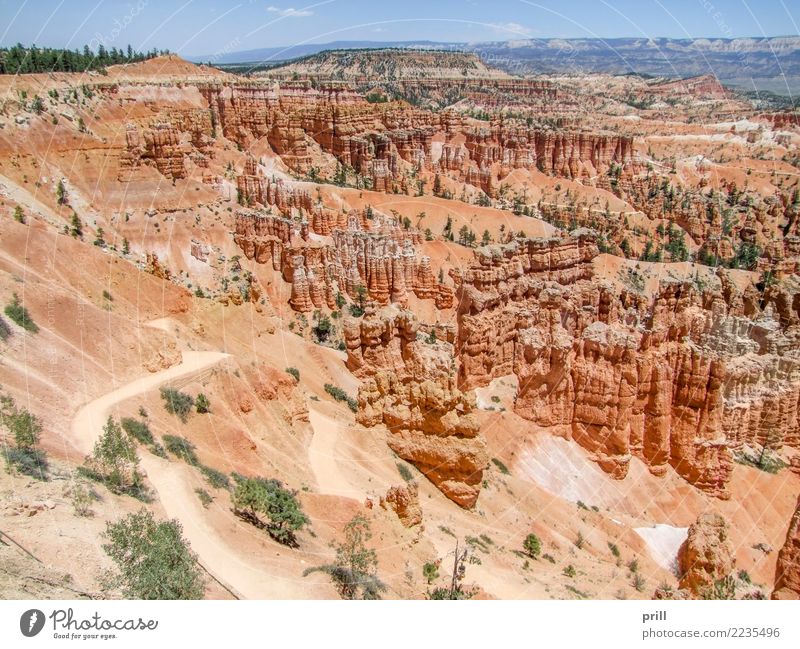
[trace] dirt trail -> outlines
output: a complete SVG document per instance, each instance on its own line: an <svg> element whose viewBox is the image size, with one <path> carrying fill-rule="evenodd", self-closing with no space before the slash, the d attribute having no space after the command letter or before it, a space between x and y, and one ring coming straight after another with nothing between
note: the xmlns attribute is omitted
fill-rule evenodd
<svg viewBox="0 0 800 649"><path fill-rule="evenodd" d="M244 557L223 540L208 520L208 516L193 490L193 476L188 466L169 462L148 454L142 454L141 464L168 517L178 519L191 546L205 570L238 597L252 599L299 597L303 595L302 584L292 579L282 579L270 571L260 570L251 557ZM71 427L71 443L83 453L89 453L102 430L103 425L114 407L123 402L167 383L197 375L229 356L223 353L213 352L184 351L181 363L162 371L132 381L84 405L74 418Z"/></svg>
<svg viewBox="0 0 800 649"><path fill-rule="evenodd" d="M91 452L95 441L98 437L111 411L117 404L178 379L197 374L228 357L227 353L213 352L184 351L182 362L167 369L134 380L86 404L78 411L71 424L71 441L75 448L85 454Z"/></svg>
<svg viewBox="0 0 800 649"><path fill-rule="evenodd" d="M60 227L66 220L49 207L37 199L26 189L22 187L5 175L0 174L0 195L7 197L19 204L24 206L26 213L30 216L32 212L38 215L50 224Z"/></svg>

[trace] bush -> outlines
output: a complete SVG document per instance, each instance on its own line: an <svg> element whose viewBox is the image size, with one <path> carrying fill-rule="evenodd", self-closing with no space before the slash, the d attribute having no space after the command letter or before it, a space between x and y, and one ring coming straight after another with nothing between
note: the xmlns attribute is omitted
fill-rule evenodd
<svg viewBox="0 0 800 649"><path fill-rule="evenodd" d="M5 341L9 338L11 334L11 330L9 326L4 319L0 316L0 341Z"/></svg>
<svg viewBox="0 0 800 649"><path fill-rule="evenodd" d="M205 490L201 488L197 488L194 490L201 502L204 508L206 508L213 502L214 498Z"/></svg>
<svg viewBox="0 0 800 649"><path fill-rule="evenodd" d="M189 395L172 388L161 388L160 393L163 400L165 409L171 414L177 415L184 424L186 422L194 404L194 399Z"/></svg>
<svg viewBox="0 0 800 649"><path fill-rule="evenodd" d="M397 467L400 474L404 481L409 482L413 480L413 475L411 471L407 465L398 461Z"/></svg>
<svg viewBox="0 0 800 649"><path fill-rule="evenodd" d="M492 458L492 462L498 469L502 474L506 475L510 475L510 472L506 465L500 460L497 458Z"/></svg>
<svg viewBox="0 0 800 649"><path fill-rule="evenodd" d="M15 446L19 449L32 449L39 443L42 429L41 419L24 409L19 409L11 397L2 394L0 398L0 424L7 428L13 437Z"/></svg>
<svg viewBox="0 0 800 649"><path fill-rule="evenodd" d="M380 593L387 589L377 575L377 556L374 550L366 547L366 542L372 537L368 521L362 515L356 515L344 528L345 542L336 545L336 557L333 563L306 569L302 575L306 576L314 572L323 572L329 575L341 598L347 600L361 599L368 600L380 599Z"/></svg>
<svg viewBox="0 0 800 649"><path fill-rule="evenodd" d="M299 382L300 378L300 373L298 369L294 367L288 367L284 370L293 377L294 377L295 381Z"/></svg>
<svg viewBox="0 0 800 649"><path fill-rule="evenodd" d="M313 327L313 331L319 342L323 342L327 340L332 330L332 326L330 318L326 315L323 314L318 317L317 324Z"/></svg>
<svg viewBox="0 0 800 649"><path fill-rule="evenodd" d="M48 481L48 473L49 467L46 456L40 449L24 449L10 446L0 447L0 452L3 454L8 470L17 472L37 480L44 481Z"/></svg>
<svg viewBox="0 0 800 649"><path fill-rule="evenodd" d="M608 546L611 553L615 558L619 558L620 556L620 552L618 547L615 543L609 542L608 541Z"/></svg>
<svg viewBox="0 0 800 649"><path fill-rule="evenodd" d="M530 557L537 559L541 552L541 540L533 533L528 534L523 543L523 548Z"/></svg>
<svg viewBox="0 0 800 649"><path fill-rule="evenodd" d="M240 478L232 497L232 501L235 513L258 527L265 528L273 539L291 547L297 547L296 532L310 522L302 511L294 492L284 488L281 482L273 479L253 478ZM259 515L267 515L269 523L262 522Z"/></svg>
<svg viewBox="0 0 800 649"><path fill-rule="evenodd" d="M564 568L563 573L566 576L570 578L574 578L575 577L577 573L575 568L571 563Z"/></svg>
<svg viewBox="0 0 800 649"><path fill-rule="evenodd" d="M154 443L150 449L153 454L164 459L168 459L168 456L166 450L162 445L158 443Z"/></svg>
<svg viewBox="0 0 800 649"><path fill-rule="evenodd" d="M211 486L218 489L222 488L226 489L230 489L230 481L228 475L216 469L204 465L200 465L199 469Z"/></svg>
<svg viewBox="0 0 800 649"><path fill-rule="evenodd" d="M357 400L351 397L343 390L337 386L325 383L324 387L325 391L333 397L337 402L345 401L350 409L354 413L358 411L358 404Z"/></svg>
<svg viewBox="0 0 800 649"><path fill-rule="evenodd" d="M95 499L95 495L88 484L81 480L75 480L71 490L71 501L75 515L82 517L88 517L92 515L91 504Z"/></svg>
<svg viewBox="0 0 800 649"><path fill-rule="evenodd" d="M121 420L122 428L132 437L141 443L146 445L150 445L154 443L154 437L148 426L145 422L134 419L135 418L126 417Z"/></svg>
<svg viewBox="0 0 800 649"><path fill-rule="evenodd" d="M197 413L201 414L205 414L210 412L210 403L207 397L203 393L199 393L195 401L195 404Z"/></svg>
<svg viewBox="0 0 800 649"><path fill-rule="evenodd" d="M24 329L32 333L37 333L39 329L32 319L28 311L19 301L18 295L15 292L12 297L12 301L6 306L4 312L11 320Z"/></svg>
<svg viewBox="0 0 800 649"><path fill-rule="evenodd" d="M103 545L104 550L116 565L117 573L106 576L105 585L112 588L120 588L125 598L154 600L201 599L204 595L204 583L201 570L194 554L183 537L181 524L175 520L157 522L151 512L143 509L117 522L107 524L105 535L109 542Z"/></svg>
<svg viewBox="0 0 800 649"><path fill-rule="evenodd" d="M148 496L144 489L142 477L138 470L138 461L134 440L109 416L106 424L103 429L103 433L95 443L92 455L87 460L86 466L79 470L85 476L103 483L114 493L130 495L145 500Z"/></svg>
<svg viewBox="0 0 800 649"><path fill-rule="evenodd" d="M43 481L47 480L48 465L45 454L37 447L41 437L42 424L40 419L28 411L17 407L13 398L6 395L0 395L0 424L8 430L13 440L13 446L6 445L1 448L7 467L9 471L17 471L22 474Z"/></svg>
<svg viewBox="0 0 800 649"><path fill-rule="evenodd" d="M422 570L423 576L426 580L429 585L436 579L439 577L439 572L437 564L429 562L424 564Z"/></svg>
<svg viewBox="0 0 800 649"><path fill-rule="evenodd" d="M195 451L196 447L188 440L182 437L173 435L165 435L161 438L167 451L178 458L183 460L194 467L200 464Z"/></svg>

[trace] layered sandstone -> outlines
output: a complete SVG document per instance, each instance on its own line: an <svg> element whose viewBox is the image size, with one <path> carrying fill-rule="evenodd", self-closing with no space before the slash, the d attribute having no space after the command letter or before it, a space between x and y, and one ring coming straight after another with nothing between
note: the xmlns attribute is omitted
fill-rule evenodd
<svg viewBox="0 0 800 649"><path fill-rule="evenodd" d="M234 240L246 257L280 270L285 281L292 283L292 299L290 303L295 310L308 311L321 306L321 300L311 296L347 295L356 302L368 298L380 304L406 304L411 293L422 299L433 299L440 308L447 308L452 302L452 289L435 281L429 257L417 255L417 247L423 238L419 230L403 228L394 216L386 216L376 211L354 211L342 216L340 212L316 210L310 220L290 208L305 196L291 191L285 199L288 216L268 214L255 210L241 210L236 213ZM281 181L272 184L263 179L267 197L285 192ZM324 240L309 238L310 232L331 237Z"/></svg>
<svg viewBox="0 0 800 649"><path fill-rule="evenodd" d="M772 594L772 599L800 599L800 498L798 498L796 509L791 519L784 544L779 553L776 569L775 585Z"/></svg>
<svg viewBox="0 0 800 649"><path fill-rule="evenodd" d="M731 574L734 569L734 551L729 536L729 526L726 520L718 514L705 513L701 515L689 528L688 535L678 552L678 565L681 576L679 582L680 588L688 591L695 596L703 597L713 588L715 583Z"/></svg>
<svg viewBox="0 0 800 649"><path fill-rule="evenodd" d="M418 493L418 485L414 480L404 485L395 485L389 488L385 496L380 497L380 506L386 509L390 509L395 512L402 524L406 527L413 527L422 523L422 509L420 505Z"/></svg>
<svg viewBox="0 0 800 649"><path fill-rule="evenodd" d="M689 482L715 496L727 497L733 447L768 441L775 448L797 445L797 413L800 382L800 351L796 334L782 327L772 314L772 305L747 317L745 311L758 308L721 273L700 283L662 277L655 288L645 292L643 279L630 269L615 283L595 276L598 251L590 232L578 230L571 235L537 240L518 240L502 246L487 247L476 253L475 262L460 275L458 290L458 323L459 385L463 389L486 385L491 379L513 373L520 379L514 411L545 429L574 440L588 450L602 468L618 479L626 476L632 455L640 458L659 476L670 466ZM796 303L784 297L782 302L788 318L796 317Z"/></svg>

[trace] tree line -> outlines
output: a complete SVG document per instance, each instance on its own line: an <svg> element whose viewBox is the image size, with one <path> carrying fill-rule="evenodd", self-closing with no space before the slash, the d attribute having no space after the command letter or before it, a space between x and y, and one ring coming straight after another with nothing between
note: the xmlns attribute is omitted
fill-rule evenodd
<svg viewBox="0 0 800 649"><path fill-rule="evenodd" d="M27 47L19 43L9 48L0 48L0 74L9 74L47 72L83 72L89 70L101 70L110 65L143 61L161 55L167 54L168 50L153 49L147 52L137 52L129 44L126 49L113 47L109 50L101 44L95 53L87 44L81 49L41 48L34 45Z"/></svg>

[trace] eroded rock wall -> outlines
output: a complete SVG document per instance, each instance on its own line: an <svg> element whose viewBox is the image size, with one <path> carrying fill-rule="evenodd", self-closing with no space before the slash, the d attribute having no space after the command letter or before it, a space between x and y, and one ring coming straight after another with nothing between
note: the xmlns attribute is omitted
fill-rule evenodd
<svg viewBox="0 0 800 649"><path fill-rule="evenodd" d="M598 252L591 233L581 229L568 236L518 241L477 251L474 263L457 278L459 385L463 390L487 384L491 379L514 372L520 381L514 410L542 428L574 440L590 452L601 467L617 479L626 476L632 456L641 458L655 475L662 475L670 466L693 485L715 496L727 498L733 448L767 442L774 448L797 445L797 418L800 358L796 329L781 327L769 303L762 312L743 315L749 301L721 272L705 283L664 277L645 291L644 280L632 267L613 280L599 278L594 268ZM782 302L794 304L794 298L784 297Z"/></svg>
<svg viewBox="0 0 800 649"><path fill-rule="evenodd" d="M452 346L444 342L429 344L420 342L417 338L419 324L413 313L392 306L379 309L369 306L363 319L346 321L347 367L363 380L358 396L359 408L356 421L365 426L385 425L388 430L387 444L402 458L412 463L449 498L464 508L472 507L478 498L484 469L488 462L485 444L479 433L479 425L473 414L474 401L458 389L452 369Z"/></svg>

